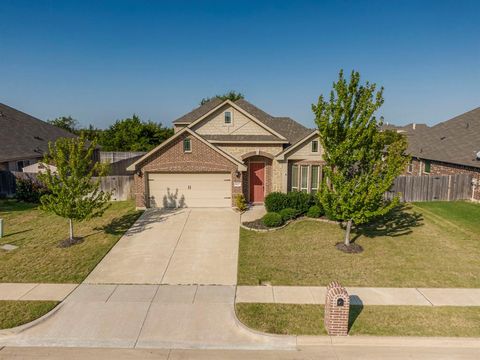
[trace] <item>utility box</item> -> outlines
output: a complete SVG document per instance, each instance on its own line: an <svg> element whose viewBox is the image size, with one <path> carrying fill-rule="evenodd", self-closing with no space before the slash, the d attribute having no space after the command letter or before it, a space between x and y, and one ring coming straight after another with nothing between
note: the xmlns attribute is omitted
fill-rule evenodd
<svg viewBox="0 0 480 360"><path fill-rule="evenodd" d="M350 299L346 289L337 282L332 282L327 286L326 293L324 324L328 334L332 336L346 336L348 332L349 311L350 305Z"/></svg>

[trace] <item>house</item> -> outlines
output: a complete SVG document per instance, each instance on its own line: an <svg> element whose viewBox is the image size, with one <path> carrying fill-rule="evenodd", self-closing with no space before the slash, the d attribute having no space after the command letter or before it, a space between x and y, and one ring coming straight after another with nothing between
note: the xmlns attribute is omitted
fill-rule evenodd
<svg viewBox="0 0 480 360"><path fill-rule="evenodd" d="M39 162L34 163L27 166L23 167L22 171L26 173L32 174L33 173L46 173L49 168L51 173L56 174L57 172L57 167L53 165L49 165L44 163L44 162L39 161Z"/></svg>
<svg viewBox="0 0 480 360"><path fill-rule="evenodd" d="M441 175L468 174L472 175L476 182L480 185L480 107L460 115L431 127L422 126L418 127L405 126L401 128L406 133L408 140L408 151L412 158L411 162L406 169L406 175L418 176L427 175ZM476 200L480 200L480 190L473 193Z"/></svg>
<svg viewBox="0 0 480 360"><path fill-rule="evenodd" d="M64 130L8 106L0 103L0 170L15 171L22 171L24 167L34 164L40 161L48 150L48 146L49 142L54 142L59 138L65 137L71 138L76 136Z"/></svg>
<svg viewBox="0 0 480 360"><path fill-rule="evenodd" d="M317 130L307 128L288 117L276 117L268 114L245 100L232 101L215 98L172 122L176 134L129 166L127 170L134 171L136 206L140 208L151 207L229 207L233 205L237 194L243 194L248 201L255 204L263 203L266 195L273 191L289 191L294 190L314 192L318 189L322 174L322 151Z"/></svg>

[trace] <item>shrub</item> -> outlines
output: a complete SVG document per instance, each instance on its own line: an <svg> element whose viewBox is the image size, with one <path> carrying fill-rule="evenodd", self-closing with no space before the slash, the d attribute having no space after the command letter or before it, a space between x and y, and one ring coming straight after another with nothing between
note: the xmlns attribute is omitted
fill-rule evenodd
<svg viewBox="0 0 480 360"><path fill-rule="evenodd" d="M263 216L262 221L265 226L270 227L278 227L282 225L283 221L282 217L279 213L275 212L269 212Z"/></svg>
<svg viewBox="0 0 480 360"><path fill-rule="evenodd" d="M298 215L298 211L292 208L284 208L286 209L282 209L279 213L281 216L284 222L291 220L297 217Z"/></svg>
<svg viewBox="0 0 480 360"><path fill-rule="evenodd" d="M272 192L266 196L264 203L265 203L265 207L268 212L278 212L288 207L288 201L287 194L280 192Z"/></svg>
<svg viewBox="0 0 480 360"><path fill-rule="evenodd" d="M287 200L288 208L292 208L298 211L298 214L304 214L308 211L311 206L315 205L315 197L308 193L295 191L287 194Z"/></svg>
<svg viewBox="0 0 480 360"><path fill-rule="evenodd" d="M248 206L244 195L242 194L238 194L235 199L235 203L237 208L241 211L243 211L247 210Z"/></svg>
<svg viewBox="0 0 480 360"><path fill-rule="evenodd" d="M44 185L37 181L30 178L16 178L16 191L15 196L17 200L32 203L39 203L41 196L48 193L48 191Z"/></svg>
<svg viewBox="0 0 480 360"><path fill-rule="evenodd" d="M306 215L307 217L314 218L319 218L321 215L322 217L322 212L321 208L317 205L315 205L310 207Z"/></svg>

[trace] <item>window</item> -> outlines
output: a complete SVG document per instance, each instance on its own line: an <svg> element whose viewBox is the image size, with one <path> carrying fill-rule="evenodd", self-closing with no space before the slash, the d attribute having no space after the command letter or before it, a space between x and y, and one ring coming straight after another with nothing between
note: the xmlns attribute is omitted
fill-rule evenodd
<svg viewBox="0 0 480 360"><path fill-rule="evenodd" d="M313 195L314 194L318 191L319 179L319 166L317 165L312 165L311 168L311 186L310 191Z"/></svg>
<svg viewBox="0 0 480 360"><path fill-rule="evenodd" d="M319 152L319 144L318 140L313 140L315 141L312 141L311 145L311 149L312 153L316 153Z"/></svg>
<svg viewBox="0 0 480 360"><path fill-rule="evenodd" d="M424 167L424 172L428 174L429 172L430 174L431 168L431 162L429 160L425 160Z"/></svg>
<svg viewBox="0 0 480 360"><path fill-rule="evenodd" d="M294 165L292 166L291 179L291 187L292 191L298 191L298 165Z"/></svg>
<svg viewBox="0 0 480 360"><path fill-rule="evenodd" d="M186 152L191 152L191 139L187 138L186 137L183 141L183 151Z"/></svg>
<svg viewBox="0 0 480 360"><path fill-rule="evenodd" d="M301 177L300 182L301 188L299 189L303 192L308 192L308 170L309 166L301 166Z"/></svg>
<svg viewBox="0 0 480 360"><path fill-rule="evenodd" d="M232 112L228 111L227 110L224 114L224 123L228 125L232 123Z"/></svg>
<svg viewBox="0 0 480 360"><path fill-rule="evenodd" d="M412 173L413 171L413 160L410 160L409 165L408 163L407 171L408 173Z"/></svg>

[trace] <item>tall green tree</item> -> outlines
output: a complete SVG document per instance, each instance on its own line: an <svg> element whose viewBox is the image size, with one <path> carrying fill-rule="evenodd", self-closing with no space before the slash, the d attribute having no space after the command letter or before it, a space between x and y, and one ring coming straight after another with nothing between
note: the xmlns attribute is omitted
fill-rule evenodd
<svg viewBox="0 0 480 360"><path fill-rule="evenodd" d="M173 135L173 129L161 126L161 124L150 121L146 122L142 121L135 113L131 118L117 121L107 129L102 132L99 141L103 151L148 151L152 149L168 138Z"/></svg>
<svg viewBox="0 0 480 360"><path fill-rule="evenodd" d="M384 200L384 193L389 190L394 180L404 170L409 158L404 155L407 143L404 137L387 136L379 130L384 118L376 118L375 113L383 103L383 88L377 91L375 83L360 84L360 73L352 71L349 82L344 78L343 71L340 71L339 78L334 84L328 101L320 96L317 104L312 107L320 134L320 140L324 150L324 179L319 194L319 199L327 214L334 219L346 222L345 245L350 247L350 234L352 226L368 222L377 217L385 215L399 203L399 196L390 201Z"/></svg>
<svg viewBox="0 0 480 360"><path fill-rule="evenodd" d="M106 166L92 160L96 146L96 142L88 143L82 135L78 138L60 138L53 144L49 143L49 151L44 158L44 163L56 166L56 171L47 165L45 173L39 174L39 180L46 186L50 193L41 197L41 209L55 214L69 220L69 244L75 243L73 221L82 221L101 216L108 207L111 193L100 190L100 178L92 179L93 176L101 176L106 174Z"/></svg>
<svg viewBox="0 0 480 360"><path fill-rule="evenodd" d="M230 100L234 102L238 100L243 99L245 98L243 94L239 92L232 90L230 90L224 94L215 96L210 98L203 98L200 103L200 105L203 105L209 101L215 98L218 98L222 100Z"/></svg>
<svg viewBox="0 0 480 360"><path fill-rule="evenodd" d="M77 132L78 126L79 125L78 121L70 116L62 116L51 120L47 120L48 123L63 129L74 134L78 133Z"/></svg>

